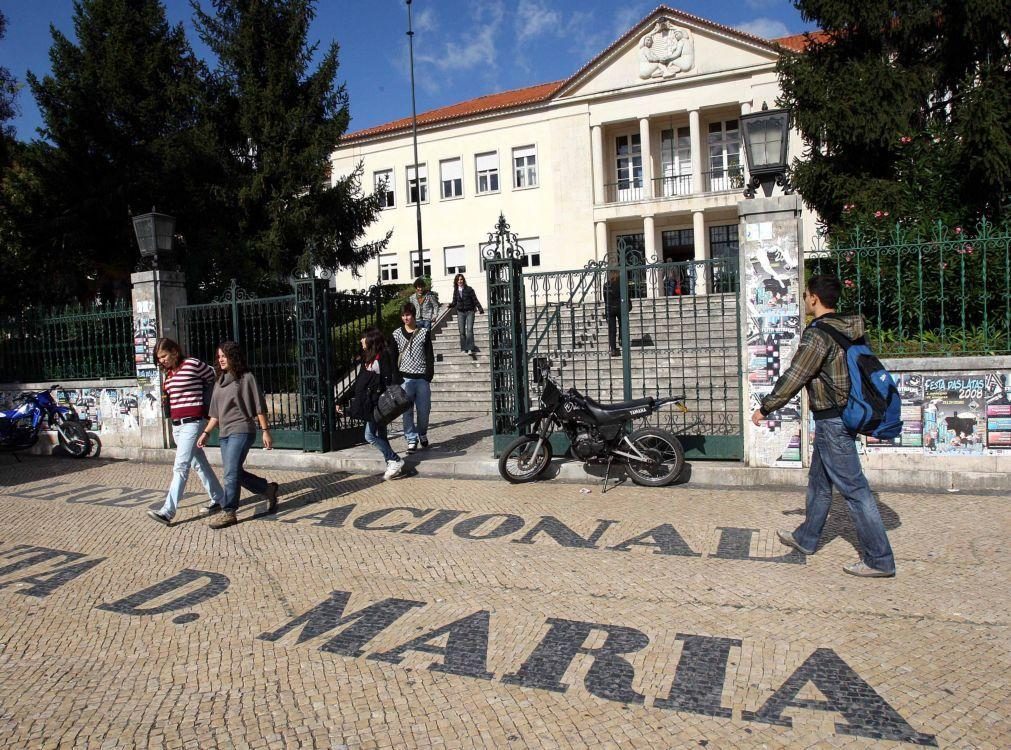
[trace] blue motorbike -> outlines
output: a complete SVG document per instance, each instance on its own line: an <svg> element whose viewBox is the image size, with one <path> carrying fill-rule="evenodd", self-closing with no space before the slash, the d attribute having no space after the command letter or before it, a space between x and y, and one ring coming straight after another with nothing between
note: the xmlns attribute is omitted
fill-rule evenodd
<svg viewBox="0 0 1011 750"><path fill-rule="evenodd" d="M57 403L54 393L61 386L55 385L48 390L32 393L22 393L18 399L22 404L14 409L0 411L0 452L12 452L20 462L15 452L31 448L38 441L40 431L45 427L57 430L59 444L69 455L80 458L88 455L92 449L91 440L87 431L89 424L86 420L81 420L73 406L62 406Z"/></svg>

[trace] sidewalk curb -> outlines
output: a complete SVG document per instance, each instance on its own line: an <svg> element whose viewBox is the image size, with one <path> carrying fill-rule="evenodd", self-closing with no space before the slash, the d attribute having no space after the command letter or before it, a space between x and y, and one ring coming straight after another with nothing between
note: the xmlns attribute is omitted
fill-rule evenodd
<svg viewBox="0 0 1011 750"><path fill-rule="evenodd" d="M865 472L873 490L1011 492L1011 473L945 470L908 472L891 469L866 468ZM371 457L373 449L365 447L330 453L305 453L287 450L264 451L256 450L250 453L245 465L250 468L329 472L342 471L359 474L380 474L387 468L384 460ZM748 467L738 462L688 461L690 476L685 484L694 487L736 488L757 487L807 488L807 469ZM435 478L501 480L496 459L461 456L439 457L437 453L424 452L404 456L407 466L416 467L422 476ZM592 473L575 461L555 459L545 478L568 483L601 483L605 467L592 467ZM102 457L168 464L174 462L174 450L103 447ZM206 451L211 465L221 466L220 450L209 447ZM620 478L623 472L617 466L611 478ZM677 490L681 482L668 489Z"/></svg>

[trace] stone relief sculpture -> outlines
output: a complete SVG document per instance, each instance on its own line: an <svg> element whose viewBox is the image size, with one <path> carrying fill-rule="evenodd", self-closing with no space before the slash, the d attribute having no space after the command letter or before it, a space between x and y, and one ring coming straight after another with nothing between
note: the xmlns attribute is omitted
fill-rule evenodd
<svg viewBox="0 0 1011 750"><path fill-rule="evenodd" d="M644 80L670 77L692 68L694 61L694 42L688 30L681 28L672 28L668 19L661 19L654 25L653 29L640 40L639 49L639 77Z"/></svg>

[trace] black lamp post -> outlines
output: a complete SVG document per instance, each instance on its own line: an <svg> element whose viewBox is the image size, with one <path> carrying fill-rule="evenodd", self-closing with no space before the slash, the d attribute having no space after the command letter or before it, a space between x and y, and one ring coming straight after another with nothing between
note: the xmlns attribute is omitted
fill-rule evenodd
<svg viewBox="0 0 1011 750"><path fill-rule="evenodd" d="M773 185L777 184L784 188L784 193L789 194L794 192L787 175L790 120L789 111L781 109L769 110L764 103L761 111L740 116L746 156L751 177L744 193L747 198L755 198L755 190L760 184L766 197L771 197Z"/></svg>
<svg viewBox="0 0 1011 750"><path fill-rule="evenodd" d="M416 202L417 245L418 261L421 272L418 276L423 275L424 264L422 257L423 249L422 228L421 199L420 167L418 159L417 121L415 91L414 64L413 45L412 0L405 0L408 12L408 29L407 34L409 41L410 65L410 77L412 108L412 135L415 176Z"/></svg>
<svg viewBox="0 0 1011 750"><path fill-rule="evenodd" d="M157 270L159 254L166 254L171 252L173 247L176 219L172 216L153 211L133 218L133 227L142 259L148 260L151 264L152 269Z"/></svg>

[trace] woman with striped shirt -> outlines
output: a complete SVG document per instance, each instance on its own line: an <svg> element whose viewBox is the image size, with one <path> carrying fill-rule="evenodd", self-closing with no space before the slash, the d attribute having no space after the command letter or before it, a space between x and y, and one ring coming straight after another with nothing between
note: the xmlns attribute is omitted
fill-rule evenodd
<svg viewBox="0 0 1011 750"><path fill-rule="evenodd" d="M191 465L195 467L198 475L210 498L210 505L203 509L202 513L212 513L220 509L223 498L222 487L210 466L202 448L196 444L207 422L206 394L210 392L214 382L214 371L205 363L195 358L185 357L178 343L171 339L163 338L158 342L155 352L157 360L165 374L163 386L168 402L176 451L172 481L162 508L158 511L148 511L148 515L157 522L169 525L174 517L185 489Z"/></svg>

